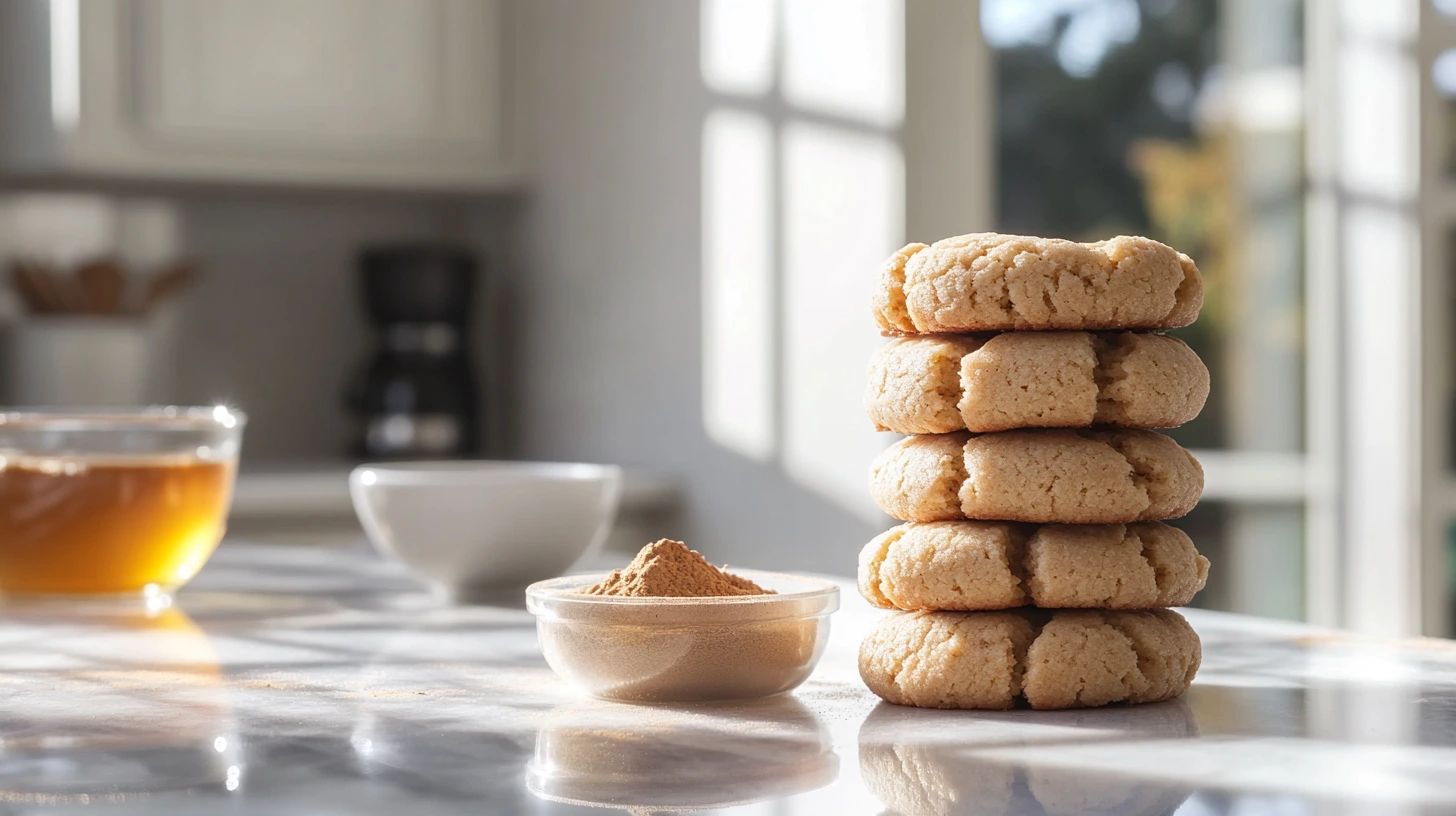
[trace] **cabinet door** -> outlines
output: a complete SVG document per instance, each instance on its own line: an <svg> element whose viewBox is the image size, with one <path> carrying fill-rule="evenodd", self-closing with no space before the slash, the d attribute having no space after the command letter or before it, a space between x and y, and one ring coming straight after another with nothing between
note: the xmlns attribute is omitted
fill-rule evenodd
<svg viewBox="0 0 1456 816"><path fill-rule="evenodd" d="M297 157L316 154L411 158L455 154L479 159L499 152L501 139L497 4L491 0L139 0L132 46L138 81L136 114L145 137L162 145Z"/></svg>

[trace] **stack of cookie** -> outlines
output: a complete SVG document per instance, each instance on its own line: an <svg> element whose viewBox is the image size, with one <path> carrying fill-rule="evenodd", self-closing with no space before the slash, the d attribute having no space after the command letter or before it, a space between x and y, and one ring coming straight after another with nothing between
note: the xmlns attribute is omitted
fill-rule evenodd
<svg viewBox="0 0 1456 816"><path fill-rule="evenodd" d="M885 334L896 336L872 361L866 407L879 429L911 435L884 451L872 467L871 488L876 504L903 523L868 543L859 560L859 588L870 603L894 610L861 645L860 673L871 690L891 703L940 708L1061 708L1165 700L1186 691L1201 658L1199 639L1181 616L1165 608L1186 604L1205 583L1208 564L1183 532L1162 522L1190 512L1202 492L1203 473L1195 458L1168 437L1147 429L1175 427L1197 416L1208 394L1208 371L1184 342L1155 332L1190 324L1202 306L1202 281L1191 259L1149 238L1121 237L1093 244L993 234L974 234L908 246L889 259L876 291L875 314Z"/></svg>

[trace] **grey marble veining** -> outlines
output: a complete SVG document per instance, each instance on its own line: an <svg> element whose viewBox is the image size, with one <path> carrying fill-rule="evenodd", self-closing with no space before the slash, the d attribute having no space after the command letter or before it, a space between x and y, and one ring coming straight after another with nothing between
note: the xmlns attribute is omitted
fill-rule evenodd
<svg viewBox="0 0 1456 816"><path fill-rule="evenodd" d="M812 680L792 695L732 706L631 706L586 699L557 680L539 657L531 617L518 608L442 606L399 570L366 554L253 547L230 543L172 608L160 612L9 609L0 614L0 815L83 812L298 814L569 814L607 806L642 813L711 808L738 814L1308 814L1456 812L1456 643L1363 641L1308 627L1195 611L1187 613L1205 640L1205 662L1193 691L1173 703L1073 712L936 712L882 705L858 683L854 647L876 614L847 591L828 653Z"/></svg>

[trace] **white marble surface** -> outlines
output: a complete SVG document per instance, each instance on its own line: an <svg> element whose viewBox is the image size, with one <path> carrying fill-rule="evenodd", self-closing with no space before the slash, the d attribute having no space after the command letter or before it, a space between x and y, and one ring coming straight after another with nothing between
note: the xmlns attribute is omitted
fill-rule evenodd
<svg viewBox="0 0 1456 816"><path fill-rule="evenodd" d="M531 618L518 608L443 608L395 569L365 555L228 544L172 609L157 615L9 610L0 615L0 814L89 812L315 814L371 813L558 814L606 805L639 813L721 807L734 814L1308 814L1456 812L1456 643L1371 643L1304 627L1210 613L1188 613L1205 640L1205 663L1195 688L1180 702L1079 712L934 712L879 705L854 672L854 646L875 613L847 594L829 652L813 678L795 694L739 706L631 706L584 699L555 678L539 657Z"/></svg>

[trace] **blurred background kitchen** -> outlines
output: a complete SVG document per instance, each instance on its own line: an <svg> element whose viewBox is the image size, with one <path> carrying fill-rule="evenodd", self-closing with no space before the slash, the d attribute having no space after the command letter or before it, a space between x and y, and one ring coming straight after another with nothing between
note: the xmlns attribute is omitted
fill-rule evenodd
<svg viewBox="0 0 1456 816"><path fill-rule="evenodd" d="M1203 319L1181 334L1213 369L1214 393L1201 419L1173 433L1206 465L1205 503L1182 523L1217 566L1200 605L1389 633L1456 634L1456 359L1451 332L1456 216L1456 6L1452 0L591 0L8 0L0 6L0 254L7 265L0 388L7 402L227 402L251 414L231 531L235 538L339 546L359 540L343 482L352 461L388 455L447 455L612 462L629 468L624 508L612 545L625 551L661 535L681 536L719 562L851 574L857 549L888 522L868 500L864 469L891 437L873 433L859 406L865 362L877 342L866 293L880 260L905 242L989 229L1085 239L1145 233L1193 254L1209 282Z"/></svg>

